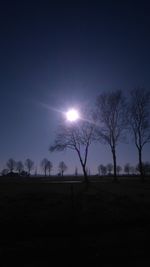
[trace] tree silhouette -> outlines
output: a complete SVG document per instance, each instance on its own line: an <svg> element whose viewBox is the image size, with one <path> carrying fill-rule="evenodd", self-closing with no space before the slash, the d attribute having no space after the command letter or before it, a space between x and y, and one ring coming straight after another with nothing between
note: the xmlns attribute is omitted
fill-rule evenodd
<svg viewBox="0 0 150 267"><path fill-rule="evenodd" d="M150 175L150 162L144 162L143 164L144 174L146 175Z"/></svg>
<svg viewBox="0 0 150 267"><path fill-rule="evenodd" d="M63 162L65 161L61 161L59 164L58 168L60 172L60 173L62 177L64 173L67 169L67 167L65 163Z"/></svg>
<svg viewBox="0 0 150 267"><path fill-rule="evenodd" d="M86 168L89 149L89 147L93 139L94 133L94 124L91 123L85 120L81 120L76 123L71 123L68 125L65 124L61 126L60 127L54 143L55 144L50 147L50 152L57 151L62 151L66 149L71 149L75 151L76 151L77 155L78 155L83 172L86 183L88 183L88 176Z"/></svg>
<svg viewBox="0 0 150 267"><path fill-rule="evenodd" d="M27 160L26 158L25 165L27 169L29 174L30 174L31 171L34 167L34 162L32 160L28 158Z"/></svg>
<svg viewBox="0 0 150 267"><path fill-rule="evenodd" d="M7 162L7 164L6 164L10 172L13 172L16 167L16 161L12 158L10 158Z"/></svg>
<svg viewBox="0 0 150 267"><path fill-rule="evenodd" d="M48 159L44 158L41 162L41 166L44 172L45 177L47 175L48 163Z"/></svg>
<svg viewBox="0 0 150 267"><path fill-rule="evenodd" d="M98 169L99 177L101 175L105 176L107 174L107 170L106 166L105 166L102 164L101 163L98 167Z"/></svg>
<svg viewBox="0 0 150 267"><path fill-rule="evenodd" d="M113 169L113 165L110 163L108 163L106 167L107 169L108 174L111 175Z"/></svg>
<svg viewBox="0 0 150 267"><path fill-rule="evenodd" d="M150 174L150 163L148 162L142 162L143 174L145 176ZM136 170L139 174L140 172L140 167L139 162L136 167Z"/></svg>
<svg viewBox="0 0 150 267"><path fill-rule="evenodd" d="M139 169L142 182L143 180L144 182L144 177L142 161L142 154L143 148L146 144L146 143L150 142L150 92L144 88L135 88L129 93L131 93L131 97L129 105L129 123L131 132L136 146L138 151L139 165Z"/></svg>
<svg viewBox="0 0 150 267"><path fill-rule="evenodd" d="M16 170L18 171L19 175L20 175L24 168L24 166L22 162L23 161L18 161L16 164Z"/></svg>
<svg viewBox="0 0 150 267"><path fill-rule="evenodd" d="M124 167L124 172L127 173L128 177L129 176L132 170L132 166L130 166L130 163L126 163Z"/></svg>
<svg viewBox="0 0 150 267"><path fill-rule="evenodd" d="M116 168L117 164L116 155L116 148L119 142L123 141L124 135L124 129L125 131L127 125L126 118L126 106L124 98L121 90L116 90L118 91L114 91L105 93L105 92L100 94L97 98L95 116L97 120L98 127L97 132L97 138L100 142L104 142L110 146L113 158L114 180L117 180L117 172Z"/></svg>
<svg viewBox="0 0 150 267"><path fill-rule="evenodd" d="M47 164L47 169L50 177L51 174L51 170L52 172L53 165L51 161L48 161Z"/></svg>

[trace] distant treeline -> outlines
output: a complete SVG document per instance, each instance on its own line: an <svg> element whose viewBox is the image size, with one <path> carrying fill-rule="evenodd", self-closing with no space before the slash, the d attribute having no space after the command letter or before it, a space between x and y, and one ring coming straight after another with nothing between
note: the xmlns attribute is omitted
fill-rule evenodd
<svg viewBox="0 0 150 267"><path fill-rule="evenodd" d="M52 176L50 175L64 176L64 174L68 167L63 160L58 165L54 175L53 168L53 163L47 159L45 157L41 162L40 167L40 171L37 172L37 167L35 167L34 161L30 160L32 159L27 159L23 165L23 161L15 161L14 159L10 158L6 163L6 168L5 168L1 171L1 175L4 176L10 176L8 175L16 176L14 175L23 176L30 176L32 170L32 175L38 176L36 175ZM129 163L127 163L123 166L117 165L117 174L118 176L124 174L128 176L135 175L140 175L139 163L135 166L134 166ZM87 174L88 176L92 175L103 176L112 176L113 174L113 164L109 163L107 165L99 164L97 168L97 173L91 173L90 168L86 168ZM143 162L143 167L144 175L150 175L150 162ZM71 174L75 176L80 176L79 172L77 167L75 167L74 173Z"/></svg>

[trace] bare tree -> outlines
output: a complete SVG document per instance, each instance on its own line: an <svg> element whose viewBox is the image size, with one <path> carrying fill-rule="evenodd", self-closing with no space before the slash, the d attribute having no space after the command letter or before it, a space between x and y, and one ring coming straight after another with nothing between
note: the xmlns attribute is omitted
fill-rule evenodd
<svg viewBox="0 0 150 267"><path fill-rule="evenodd" d="M13 172L16 167L16 161L12 158L10 158L7 162L7 164L6 164L10 172Z"/></svg>
<svg viewBox="0 0 150 267"><path fill-rule="evenodd" d="M149 141L150 143L150 92L144 88L135 88L129 93L131 93L131 97L129 105L129 123L131 132L136 146L138 151L139 165L139 169L142 182L143 180L144 182L144 177L142 161L142 156L143 148Z"/></svg>
<svg viewBox="0 0 150 267"><path fill-rule="evenodd" d="M44 158L41 162L41 166L44 172L45 177L47 175L48 163L48 159Z"/></svg>
<svg viewBox="0 0 150 267"><path fill-rule="evenodd" d="M105 176L107 174L107 170L106 166L105 166L102 164L101 163L98 167L99 177L101 175Z"/></svg>
<svg viewBox="0 0 150 267"><path fill-rule="evenodd" d="M34 167L34 162L32 160L28 158L27 160L26 158L25 165L27 169L29 174L30 174L31 171Z"/></svg>
<svg viewBox="0 0 150 267"><path fill-rule="evenodd" d="M130 163L126 163L124 166L124 172L127 173L128 177L130 174L130 172L131 168Z"/></svg>
<svg viewBox="0 0 150 267"><path fill-rule="evenodd" d="M110 163L108 163L106 167L107 169L108 174L111 175L111 174L113 170L113 165Z"/></svg>
<svg viewBox="0 0 150 267"><path fill-rule="evenodd" d="M144 174L146 175L150 175L150 162L144 162L143 164Z"/></svg>
<svg viewBox="0 0 150 267"><path fill-rule="evenodd" d="M126 128L127 123L126 120L126 106L124 97L121 90L116 90L118 91L107 92L102 93L98 96L96 104L96 109L95 116L97 120L98 127L97 132L97 137L100 142L104 142L110 146L113 158L114 180L117 180L117 173L116 168L117 164L116 155L116 148L119 142L123 141L124 137L124 131Z"/></svg>
<svg viewBox="0 0 150 267"><path fill-rule="evenodd" d="M130 168L129 163L128 163L124 165L124 171L129 177L130 173Z"/></svg>
<svg viewBox="0 0 150 267"><path fill-rule="evenodd" d="M150 174L150 163L148 162L142 162L143 174L145 176ZM138 173L140 173L140 167L139 162L136 167L137 174Z"/></svg>
<svg viewBox="0 0 150 267"><path fill-rule="evenodd" d="M47 164L47 169L50 177L51 174L51 170L52 172L53 165L51 161L48 161Z"/></svg>
<svg viewBox="0 0 150 267"><path fill-rule="evenodd" d="M107 173L107 169L106 166L103 166L101 170L103 176L104 174L104 177Z"/></svg>
<svg viewBox="0 0 150 267"><path fill-rule="evenodd" d="M60 172L60 173L62 177L64 173L67 169L67 167L65 163L63 162L65 161L61 161L59 164L58 168Z"/></svg>
<svg viewBox="0 0 150 267"><path fill-rule="evenodd" d="M18 161L16 164L16 169L20 175L22 171L23 171L24 167L23 163L21 162L23 161Z"/></svg>
<svg viewBox="0 0 150 267"><path fill-rule="evenodd" d="M71 123L68 125L64 124L64 125L60 127L53 146L50 147L50 151L62 151L66 149L70 149L76 151L77 155L78 155L83 172L86 183L88 183L88 176L86 167L87 163L88 154L90 145L93 139L94 131L94 124L93 124L88 121L84 120L81 120L76 123Z"/></svg>

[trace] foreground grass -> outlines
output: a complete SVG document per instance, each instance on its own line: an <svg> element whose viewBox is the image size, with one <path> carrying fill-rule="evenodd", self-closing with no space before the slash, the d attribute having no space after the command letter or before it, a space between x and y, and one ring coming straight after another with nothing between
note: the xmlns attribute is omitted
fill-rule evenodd
<svg viewBox="0 0 150 267"><path fill-rule="evenodd" d="M53 183L38 180L30 181L7 180L1 179L0 186L0 249L1 255L5 260L2 266L8 266L14 261L16 265L25 266L50 266L53 262L58 263L59 259L62 263L75 266L83 261L83 264L89 263L93 266L112 266L113 263L122 266L126 266L130 263L136 264L138 261L142 264L150 263L149 254L149 245L146 244L150 237L149 227L150 225L150 182L148 179L145 183L141 183L136 179L123 179L118 183L114 183L110 180L90 182L88 190L83 183Z"/></svg>

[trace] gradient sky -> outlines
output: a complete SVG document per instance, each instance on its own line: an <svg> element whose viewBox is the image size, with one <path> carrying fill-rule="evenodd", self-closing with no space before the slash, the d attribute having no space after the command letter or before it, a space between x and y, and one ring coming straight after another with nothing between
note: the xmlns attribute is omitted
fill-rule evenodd
<svg viewBox="0 0 150 267"><path fill-rule="evenodd" d="M86 103L94 103L96 96L102 91L117 89L127 90L137 86L143 86L150 90L150 6L149 1L99 1L100 3L76 1L55 1L54 5L51 1L1 1L0 12L0 109L1 128L0 133L0 169L4 168L8 158L12 157L16 160L24 160L28 157L34 160L37 167L44 156L48 158L54 163L54 170L56 174L59 161L64 160L68 166L68 173L74 172L74 168L79 165L76 153L66 152L50 154L48 150L50 144L52 144L55 137L55 132L59 123L62 119L61 113L55 110L64 110L75 105L82 105ZM112 160L109 148L103 145L92 145L90 152L88 166L96 174L98 164L111 162ZM136 148L129 143L118 147L117 155L119 164L130 162L135 165L137 161ZM149 160L149 145L144 149L144 160Z"/></svg>

